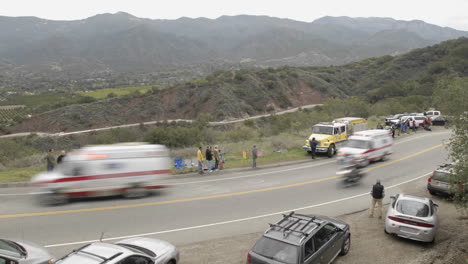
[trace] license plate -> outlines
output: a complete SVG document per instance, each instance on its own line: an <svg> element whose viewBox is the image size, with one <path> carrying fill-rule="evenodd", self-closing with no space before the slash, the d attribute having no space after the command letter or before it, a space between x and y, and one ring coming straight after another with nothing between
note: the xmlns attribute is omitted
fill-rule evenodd
<svg viewBox="0 0 468 264"><path fill-rule="evenodd" d="M446 183L442 182L436 182L436 184L440 187L448 188L450 186Z"/></svg>
<svg viewBox="0 0 468 264"><path fill-rule="evenodd" d="M409 233L415 234L418 233L418 230L412 228L406 227L400 227L400 231L404 232Z"/></svg>

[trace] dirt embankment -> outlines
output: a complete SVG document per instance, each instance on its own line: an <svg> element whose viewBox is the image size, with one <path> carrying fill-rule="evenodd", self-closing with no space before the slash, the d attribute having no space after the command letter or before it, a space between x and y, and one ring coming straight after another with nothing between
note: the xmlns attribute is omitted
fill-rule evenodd
<svg viewBox="0 0 468 264"><path fill-rule="evenodd" d="M468 219L461 218L453 203L442 198L433 197L434 201L439 204L439 218L440 224L437 234L436 242L432 244L418 242L391 236L384 233L384 220L376 218L369 218L367 210L337 217L350 224L352 237L351 249L348 255L336 259L334 264L363 264L367 263L396 264L468 264ZM263 233L259 232L250 234L185 245L178 247L181 253L181 264L225 264L230 263L237 264L246 263L246 255L256 241ZM414 187L410 186L406 192L430 197L423 186Z"/></svg>
<svg viewBox="0 0 468 264"><path fill-rule="evenodd" d="M252 101L248 94L233 91L243 89L237 86L233 88L219 88L224 89L222 93L211 87L188 87L182 86L160 91L156 93L133 98L118 98L80 105L72 105L37 115L16 125L12 129L13 133L24 132L47 132L51 133L68 132L141 122L180 119L195 119L202 113L209 113L218 121L233 118L243 118L254 115L268 114L270 110L265 106L270 105L275 111L279 111L310 104L321 104L325 100L326 95L302 81L298 80L289 86L285 85L276 87L274 91L264 91L264 87L259 85L258 91L249 91L261 97L265 104L260 106L252 106L258 101ZM288 107L284 108L279 107L285 99L289 103ZM283 96L278 97L278 93Z"/></svg>

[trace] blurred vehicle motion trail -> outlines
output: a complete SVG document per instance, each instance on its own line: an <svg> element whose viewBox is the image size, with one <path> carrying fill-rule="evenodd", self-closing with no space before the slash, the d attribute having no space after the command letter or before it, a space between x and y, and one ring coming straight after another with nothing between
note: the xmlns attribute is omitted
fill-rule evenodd
<svg viewBox="0 0 468 264"><path fill-rule="evenodd" d="M164 188L163 181L171 175L171 162L168 149L164 146L139 143L127 143L110 145L92 146L81 148L66 155L62 163L53 171L40 173L32 178L32 183L37 187L41 202L45 204L57 204L67 202L69 198L78 197L97 197L119 195L129 198L143 197L149 194L151 190Z"/></svg>

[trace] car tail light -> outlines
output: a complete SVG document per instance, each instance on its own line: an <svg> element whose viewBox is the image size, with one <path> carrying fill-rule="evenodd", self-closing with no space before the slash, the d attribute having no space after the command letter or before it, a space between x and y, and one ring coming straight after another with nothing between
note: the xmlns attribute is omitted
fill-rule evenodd
<svg viewBox="0 0 468 264"><path fill-rule="evenodd" d="M394 221L402 223L416 226L423 227L431 228L435 226L434 225L426 223L423 223L415 221L399 218L398 217L388 216L388 218Z"/></svg>
<svg viewBox="0 0 468 264"><path fill-rule="evenodd" d="M251 256L250 252L249 254L248 252L247 259L247 263L252 263Z"/></svg>
<svg viewBox="0 0 468 264"><path fill-rule="evenodd" d="M432 177L429 177L428 180L428 182L432 182Z"/></svg>

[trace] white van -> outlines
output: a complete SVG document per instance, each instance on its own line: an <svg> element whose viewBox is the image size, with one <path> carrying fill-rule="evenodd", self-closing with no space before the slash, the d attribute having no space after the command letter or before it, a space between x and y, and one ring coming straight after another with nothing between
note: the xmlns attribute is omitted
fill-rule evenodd
<svg viewBox="0 0 468 264"><path fill-rule="evenodd" d="M171 162L168 149L164 146L139 143L126 143L121 144L94 146L88 146L67 154L60 165L56 167L53 171L41 173L33 177L32 184L39 187L39 193L42 201L48 204L63 203L72 197L97 196L107 196L121 194L127 197L140 197L146 195L153 189L165 188L161 181L171 175Z"/></svg>
<svg viewBox="0 0 468 264"><path fill-rule="evenodd" d="M368 130L357 132L350 136L347 143L338 151L338 162L344 163L354 161L360 166L363 167L367 166L371 161L382 160L392 153L393 140L387 130L375 129L373 130Z"/></svg>

